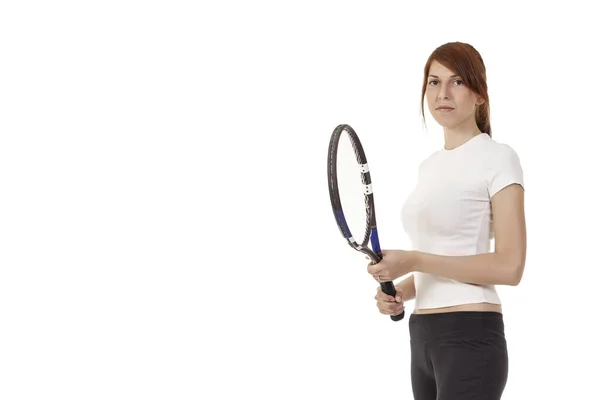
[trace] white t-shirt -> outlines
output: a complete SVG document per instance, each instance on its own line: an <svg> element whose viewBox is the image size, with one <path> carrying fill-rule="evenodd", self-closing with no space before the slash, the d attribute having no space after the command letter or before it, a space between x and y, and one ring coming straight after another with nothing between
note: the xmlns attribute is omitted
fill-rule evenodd
<svg viewBox="0 0 600 400"><path fill-rule="evenodd" d="M441 255L455 256L471 255L489 252L493 235L493 219L490 198L503 188L514 183L523 185L523 173L518 156L510 146L495 141L483 132L460 146L450 150L442 149L433 153L420 164L417 185L404 204L402 210L402 222L415 250ZM469 284L426 273L414 272L414 279L416 291L415 309L435 308L482 302L502 304L494 286Z"/></svg>

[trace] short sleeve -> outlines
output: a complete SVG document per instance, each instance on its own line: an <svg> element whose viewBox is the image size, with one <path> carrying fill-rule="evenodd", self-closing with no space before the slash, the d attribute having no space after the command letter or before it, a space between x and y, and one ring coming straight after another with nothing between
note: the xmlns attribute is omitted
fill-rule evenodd
<svg viewBox="0 0 600 400"><path fill-rule="evenodd" d="M488 190L490 198L504 188L512 184L518 184L524 187L524 175L518 154L509 146L505 144L498 144L488 159L487 178Z"/></svg>

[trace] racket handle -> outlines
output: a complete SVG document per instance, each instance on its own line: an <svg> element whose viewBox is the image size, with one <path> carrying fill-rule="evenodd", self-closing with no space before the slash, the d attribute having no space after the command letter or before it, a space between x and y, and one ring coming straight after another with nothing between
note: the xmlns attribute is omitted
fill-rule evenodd
<svg viewBox="0 0 600 400"><path fill-rule="evenodd" d="M387 282L383 282L380 284L383 292L388 295L396 297L396 290L394 285L393 282L389 281ZM394 321L399 321L403 319L405 314L404 310L401 314L389 317Z"/></svg>

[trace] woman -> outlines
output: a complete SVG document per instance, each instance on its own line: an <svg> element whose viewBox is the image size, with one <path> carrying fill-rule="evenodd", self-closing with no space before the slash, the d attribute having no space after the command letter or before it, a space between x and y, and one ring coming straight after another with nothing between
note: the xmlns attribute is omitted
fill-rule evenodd
<svg viewBox="0 0 600 400"><path fill-rule="evenodd" d="M396 315L402 312L406 301L415 300L414 311L408 320L411 343L411 378L415 400L500 399L507 380L508 370L508 357L501 303L495 285L517 285L522 277L526 255L526 229L524 211L523 173L518 156L512 148L491 138L490 112L484 63L478 51L468 44L453 41L434 50L425 65L422 95L422 106L425 99L432 116L443 127L445 143L443 148L433 153L419 165L419 181L402 208L402 223L413 244L414 250L384 250L382 262L368 266L368 272L379 282L390 281L411 274L395 286L398 292L395 298L384 294L379 287L375 296L381 314ZM489 251L492 238L495 242L494 251Z"/></svg>

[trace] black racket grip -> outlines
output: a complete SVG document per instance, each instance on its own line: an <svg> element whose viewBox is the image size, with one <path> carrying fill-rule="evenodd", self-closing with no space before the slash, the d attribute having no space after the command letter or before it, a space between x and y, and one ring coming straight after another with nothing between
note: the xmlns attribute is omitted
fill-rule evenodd
<svg viewBox="0 0 600 400"><path fill-rule="evenodd" d="M393 282L389 281L387 282L383 282L380 284L383 292L388 295L396 297L396 290L394 285ZM403 319L405 314L404 310L401 314L389 317L394 321L399 321Z"/></svg>

